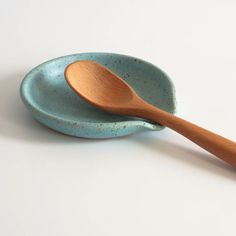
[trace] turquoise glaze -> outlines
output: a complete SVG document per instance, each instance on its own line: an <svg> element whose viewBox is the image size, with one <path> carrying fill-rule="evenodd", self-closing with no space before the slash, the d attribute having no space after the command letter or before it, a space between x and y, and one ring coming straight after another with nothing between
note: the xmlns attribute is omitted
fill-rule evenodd
<svg viewBox="0 0 236 236"><path fill-rule="evenodd" d="M164 127L141 119L123 116L113 115L98 109L89 104L73 92L65 80L64 75L64 70L67 65L77 60L93 60L107 67L116 73L132 86L140 96L148 102L171 113L175 112L175 97L173 84L165 73L155 66L140 59L128 56L110 53L85 53L61 57L46 62L36 67L26 75L21 85L21 97L24 103L35 119L47 126L62 133L74 136L89 138L106 138L124 136L135 132L147 130L160 130Z"/></svg>

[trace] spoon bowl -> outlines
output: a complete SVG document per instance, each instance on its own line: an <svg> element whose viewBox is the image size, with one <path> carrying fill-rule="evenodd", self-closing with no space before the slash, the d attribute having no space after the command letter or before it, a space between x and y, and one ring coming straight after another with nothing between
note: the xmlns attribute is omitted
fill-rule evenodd
<svg viewBox="0 0 236 236"><path fill-rule="evenodd" d="M98 107L108 106L111 105L110 108L117 112L117 114L121 114L119 109L121 105L124 106L129 103L130 100L132 100L135 93L133 89L125 82L121 80L110 70L99 64L94 61L88 61L78 61L71 64L65 69L65 77L68 83L74 91L86 100ZM78 91L77 87L81 88Z"/></svg>

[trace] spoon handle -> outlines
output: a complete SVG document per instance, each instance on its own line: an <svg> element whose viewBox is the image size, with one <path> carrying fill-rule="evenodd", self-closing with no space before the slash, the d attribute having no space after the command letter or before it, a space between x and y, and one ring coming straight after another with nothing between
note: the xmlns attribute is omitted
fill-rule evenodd
<svg viewBox="0 0 236 236"><path fill-rule="evenodd" d="M144 118L154 121L162 125L166 126L184 136L201 147L214 155L235 167L236 167L236 143L232 141L214 133L205 129L185 120L175 116L169 113L155 107L149 104L142 104L142 109L135 109L135 113L139 115Z"/></svg>

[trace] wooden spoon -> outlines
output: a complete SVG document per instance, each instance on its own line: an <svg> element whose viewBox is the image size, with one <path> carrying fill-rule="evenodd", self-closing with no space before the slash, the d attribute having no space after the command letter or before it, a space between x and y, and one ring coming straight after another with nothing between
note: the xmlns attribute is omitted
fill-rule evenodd
<svg viewBox="0 0 236 236"><path fill-rule="evenodd" d="M153 121L170 128L181 134L214 155L235 167L236 167L236 143L214 133L198 126L183 119L177 117L154 106L146 102L136 94L136 92L123 80L117 75L105 67L93 61L77 61L67 66L65 70L65 78L72 89L79 95L92 104L106 111L121 115L135 116Z"/></svg>

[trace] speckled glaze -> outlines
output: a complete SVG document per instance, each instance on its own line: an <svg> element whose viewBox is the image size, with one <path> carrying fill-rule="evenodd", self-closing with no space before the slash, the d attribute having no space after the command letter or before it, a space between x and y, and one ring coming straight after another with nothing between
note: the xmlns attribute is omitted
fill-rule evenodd
<svg viewBox="0 0 236 236"><path fill-rule="evenodd" d="M114 115L108 113L98 109L89 104L73 92L66 82L64 76L64 70L67 65L77 60L93 60L107 67L116 73L132 86L140 96L148 102L171 113L175 113L175 96L173 84L165 73L155 66L138 58L118 54L108 53L84 53L65 56L48 61L36 67L26 75L21 85L21 97L24 103L35 119L47 126L62 133L74 136L88 138L107 138L123 136L140 131L149 130L160 130L165 127L136 118Z"/></svg>

